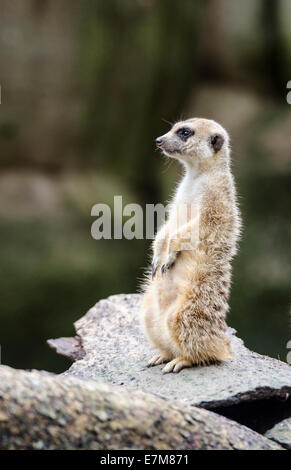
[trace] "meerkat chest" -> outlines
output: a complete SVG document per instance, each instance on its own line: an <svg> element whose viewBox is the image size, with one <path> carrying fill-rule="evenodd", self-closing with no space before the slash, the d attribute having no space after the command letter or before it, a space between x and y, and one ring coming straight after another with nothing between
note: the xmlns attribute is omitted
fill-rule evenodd
<svg viewBox="0 0 291 470"><path fill-rule="evenodd" d="M206 185L206 179L203 174L201 177L192 178L186 175L183 179L178 187L176 194L172 203L171 208L169 214L169 221L171 225L175 224L178 228L183 225L199 217L201 201Z"/></svg>

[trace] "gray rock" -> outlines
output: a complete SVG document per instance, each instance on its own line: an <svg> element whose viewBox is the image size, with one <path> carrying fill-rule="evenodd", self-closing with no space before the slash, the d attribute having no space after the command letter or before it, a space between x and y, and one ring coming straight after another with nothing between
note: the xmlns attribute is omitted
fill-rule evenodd
<svg viewBox="0 0 291 470"><path fill-rule="evenodd" d="M235 330L229 328L227 333L231 341L234 357L233 361L219 364L182 370L179 374L161 375L162 366L147 368L147 362L155 352L145 337L139 322L139 313L141 297L137 294L127 295L122 294L113 296L99 302L83 317L74 324L83 349L83 358L76 361L64 374L70 376L107 382L107 383L124 385L128 388L134 388L153 393L169 398L183 400L189 404L203 406L209 409L276 397L286 401L291 393L291 369L289 365L274 359L260 355L247 349L244 345L242 340L235 335ZM63 339L54 340L54 348L62 352ZM74 356L67 351L66 356Z"/></svg>
<svg viewBox="0 0 291 470"><path fill-rule="evenodd" d="M50 347L55 350L59 354L64 356L74 361L81 359L85 356L85 352L82 346L81 341L79 335L74 337L65 337L59 338L55 340L53 339L47 341Z"/></svg>
<svg viewBox="0 0 291 470"><path fill-rule="evenodd" d="M281 445L239 424L202 407L216 407L217 411L220 404L239 404L264 398L269 403L277 396L284 405L284 414L290 390L290 368L286 364L259 355L247 350L231 328L228 332L236 358L231 363L187 369L176 375L161 375L161 367L146 368L147 361L153 353L139 325L140 295L119 295L101 301L76 323L77 337L51 340L50 345L58 352L76 360L70 369L59 376L43 371L19 371L0 365L0 449L7 449L174 449L241 449L284 450Z"/></svg>
<svg viewBox="0 0 291 470"><path fill-rule="evenodd" d="M288 418L277 424L271 429L266 432L265 436L277 442L287 449L291 450L291 418Z"/></svg>
<svg viewBox="0 0 291 470"><path fill-rule="evenodd" d="M176 449L183 450L198 449L251 450L255 449L268 450L284 450L280 445L247 428L209 411L190 406L182 402L164 399L151 394L88 380L83 380L70 376L65 377L38 371L26 372L0 365L0 449L47 449L51 450L78 449L110 450L143 449Z"/></svg>

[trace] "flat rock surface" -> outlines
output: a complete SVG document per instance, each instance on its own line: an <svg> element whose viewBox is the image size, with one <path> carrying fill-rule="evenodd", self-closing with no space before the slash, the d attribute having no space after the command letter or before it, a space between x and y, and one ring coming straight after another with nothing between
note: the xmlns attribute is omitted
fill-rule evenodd
<svg viewBox="0 0 291 470"><path fill-rule="evenodd" d="M288 418L277 424L271 429L266 432L265 436L277 442L287 449L291 450L291 418Z"/></svg>
<svg viewBox="0 0 291 470"><path fill-rule="evenodd" d="M291 391L291 369L289 365L280 361L252 352L245 347L242 340L237 337L234 330L229 328L227 333L231 341L234 357L233 361L205 367L197 367L183 370L178 374L161 375L162 365L151 368L146 367L148 361L155 352L146 338L140 325L139 316L141 296L137 294L122 294L112 296L97 303L88 313L75 323L77 338L72 346L79 351L76 360L64 375L74 376L85 379L91 379L138 389L147 392L158 394L164 397L183 400L191 404L212 408L222 405L230 405L243 402L273 397L287 399ZM58 340L50 340L50 345L62 354L62 337ZM69 343L66 343L67 356L75 357L68 349ZM82 350L80 357L80 346Z"/></svg>

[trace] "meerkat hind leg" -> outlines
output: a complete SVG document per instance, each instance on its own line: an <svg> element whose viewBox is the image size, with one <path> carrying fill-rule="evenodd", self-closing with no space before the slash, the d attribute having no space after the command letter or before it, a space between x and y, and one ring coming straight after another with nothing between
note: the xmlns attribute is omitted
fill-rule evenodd
<svg viewBox="0 0 291 470"><path fill-rule="evenodd" d="M172 372L176 373L180 372L183 368L190 367L194 364L190 361L191 360L186 359L181 356L179 356L177 357L166 364L162 371L163 373L164 374Z"/></svg>
<svg viewBox="0 0 291 470"><path fill-rule="evenodd" d="M148 363L148 367L150 367L162 364L163 363L167 362L173 358L168 354L166 353L161 353L152 357L152 358Z"/></svg>

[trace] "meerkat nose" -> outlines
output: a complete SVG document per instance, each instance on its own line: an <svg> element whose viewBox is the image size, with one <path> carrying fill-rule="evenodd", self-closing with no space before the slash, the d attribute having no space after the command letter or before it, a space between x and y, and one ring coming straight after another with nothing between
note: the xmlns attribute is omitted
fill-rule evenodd
<svg viewBox="0 0 291 470"><path fill-rule="evenodd" d="M160 137L159 136L156 140L156 144L158 147L162 145L163 141L164 140Z"/></svg>

